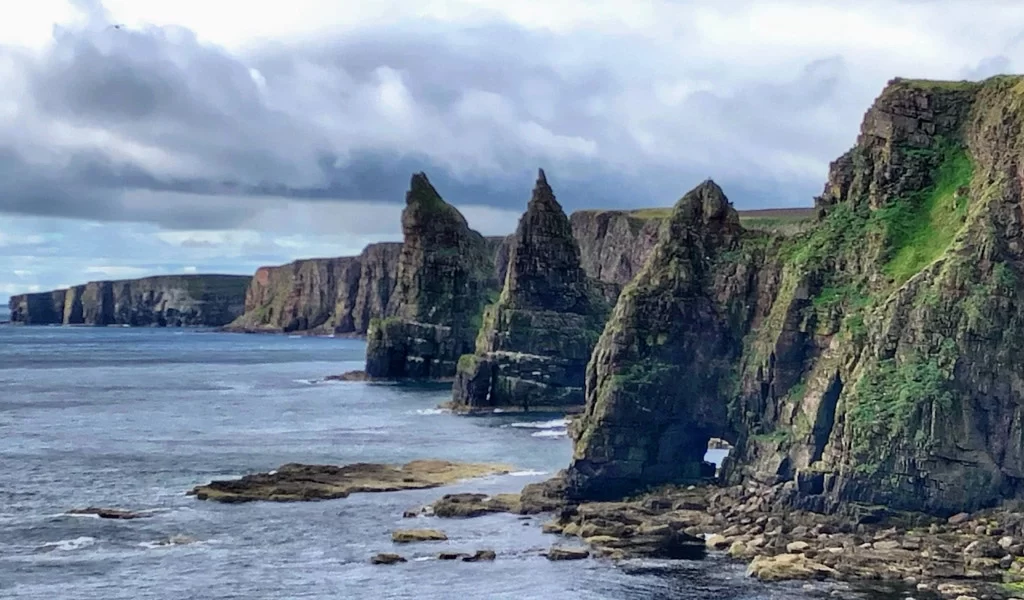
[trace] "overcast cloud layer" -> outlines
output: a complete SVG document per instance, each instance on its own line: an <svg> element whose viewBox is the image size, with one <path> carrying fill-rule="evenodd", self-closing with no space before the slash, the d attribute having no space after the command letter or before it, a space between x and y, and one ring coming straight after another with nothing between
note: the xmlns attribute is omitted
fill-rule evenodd
<svg viewBox="0 0 1024 600"><path fill-rule="evenodd" d="M706 176L715 178L739 207L808 205L823 183L829 161L853 144L862 114L887 80L895 76L975 79L1021 68L1024 6L1012 1L937 1L831 3L737 0L731 2L546 0L352 1L290 0L287 14L239 0L161 2L156 0L46 0L0 24L0 301L9 294L105 278L194 271L250 272L257 266L307 256L353 254L369 241L399 238L398 214L411 171L425 170L443 195L466 211L470 223L489 234L510 232L528 197L536 167L544 166L565 208L666 206Z"/></svg>

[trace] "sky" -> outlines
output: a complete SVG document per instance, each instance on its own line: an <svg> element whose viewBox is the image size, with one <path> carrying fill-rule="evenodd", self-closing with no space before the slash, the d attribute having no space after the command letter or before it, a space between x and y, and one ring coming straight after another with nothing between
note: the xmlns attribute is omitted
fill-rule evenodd
<svg viewBox="0 0 1024 600"><path fill-rule="evenodd" d="M738 208L809 206L824 185L829 161L853 145L864 111L893 76L973 80L1024 67L1024 4L1013 0L860 0L855 2L631 0L293 0L260 3L242 0L32 0L5 12L0 31L0 303L10 294L51 289L93 280L195 272L252 273L257 267L307 257L357 254L368 242L400 239L399 217L411 173L424 170L443 196L462 210L472 226L487 235L510 234L526 204L537 168L542 166L565 209L667 206L706 177L715 178Z"/></svg>

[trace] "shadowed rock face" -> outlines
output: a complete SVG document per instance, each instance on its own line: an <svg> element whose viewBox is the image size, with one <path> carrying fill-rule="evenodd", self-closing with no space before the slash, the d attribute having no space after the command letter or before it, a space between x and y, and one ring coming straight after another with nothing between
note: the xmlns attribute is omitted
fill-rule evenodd
<svg viewBox="0 0 1024 600"><path fill-rule="evenodd" d="M404 238L397 269L395 290L389 301L385 318L372 323L368 332L367 373L373 378L446 378L454 376L458 357L472 349L484 304L495 291L493 251L480 234L470 229L461 213L442 199L423 173L413 175L402 216Z"/></svg>
<svg viewBox="0 0 1024 600"><path fill-rule="evenodd" d="M243 313L245 292L251 277L230 275L180 275L152 277L132 280L92 282L62 290L11 297L12 322L31 324L165 326L222 326Z"/></svg>
<svg viewBox="0 0 1024 600"><path fill-rule="evenodd" d="M739 302L716 295L713 283L714 266L721 255L738 247L742 231L738 216L717 184L708 180L684 196L673 209L666 234L632 284L626 287L595 349L586 376L587 403L569 480L574 492L585 497L618 497L646 483L698 479L703 474L702 459L709 438L723 433L729 426L726 402L719 392L729 384L729 371L741 352L741 337L730 328L730 314Z"/></svg>
<svg viewBox="0 0 1024 600"><path fill-rule="evenodd" d="M723 471L730 480L783 484L785 503L824 512L858 503L947 515L1020 496L1024 465L1024 418L1019 400L1024 390L1024 304L1024 238L1020 172L1024 159L1024 79L999 76L981 83L893 80L866 114L856 146L833 163L814 226L789 237L741 228L713 185L704 184L677 204L667 230L642 271L623 292L595 350L588 373L586 411L575 431L574 459L569 472L569 492L581 499L617 495L652 484L689 481L701 474L700 456L708 437L724 437L736 446Z"/></svg>
<svg viewBox="0 0 1024 600"><path fill-rule="evenodd" d="M457 408L472 409L516 406L524 409L582 404L585 366L607 312L607 306L580 265L580 252L568 219L555 198L544 173L540 171L533 195L513 237L505 284L498 301L485 310L474 354L461 357L453 391L453 403Z"/></svg>
<svg viewBox="0 0 1024 600"><path fill-rule="evenodd" d="M573 234L580 248L581 265L610 304L614 305L623 287L631 281L643 266L658 240L660 229L666 218L663 211L583 210L572 213L570 219Z"/></svg>

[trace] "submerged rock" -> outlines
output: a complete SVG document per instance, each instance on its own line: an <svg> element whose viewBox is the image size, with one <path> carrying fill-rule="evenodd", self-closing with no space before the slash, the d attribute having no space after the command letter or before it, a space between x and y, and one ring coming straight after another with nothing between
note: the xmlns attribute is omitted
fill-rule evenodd
<svg viewBox="0 0 1024 600"><path fill-rule="evenodd" d="M392 534L392 541L396 543L406 543L430 541L445 541L449 539L444 532L434 529L406 529L404 530L395 530Z"/></svg>
<svg viewBox="0 0 1024 600"><path fill-rule="evenodd" d="M142 513L116 508L89 507L80 509L73 509L66 512L69 515L93 515L103 519L126 520L130 520L150 517L152 515L148 513Z"/></svg>
<svg viewBox="0 0 1024 600"><path fill-rule="evenodd" d="M512 468L506 465L478 463L456 463L438 460L418 460L402 465L359 463L344 466L287 464L272 472L247 475L237 480L216 481L195 488L188 493L199 499L230 503L264 500L281 502L326 500L345 497L352 493L394 491L437 487L465 479L510 472Z"/></svg>
<svg viewBox="0 0 1024 600"><path fill-rule="evenodd" d="M324 377L324 381L362 382L371 380L371 378L366 371L360 370L355 370L353 371L349 371L339 375L332 375Z"/></svg>
<svg viewBox="0 0 1024 600"><path fill-rule="evenodd" d="M503 289L497 301L485 309L474 352L460 358L453 390L453 409L471 410L516 407L524 410L582 405L585 367L608 311L607 305L581 267L579 246L573 236L571 225L548 184L544 172L540 171L531 199L511 243L510 258Z"/></svg>
<svg viewBox="0 0 1024 600"><path fill-rule="evenodd" d="M496 559L496 553L492 550L478 550L471 556L462 557L463 562L477 562L492 561Z"/></svg>

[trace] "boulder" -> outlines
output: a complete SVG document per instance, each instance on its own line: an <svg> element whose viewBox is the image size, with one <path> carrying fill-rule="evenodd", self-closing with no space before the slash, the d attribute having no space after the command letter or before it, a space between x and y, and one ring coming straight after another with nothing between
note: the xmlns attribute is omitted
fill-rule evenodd
<svg viewBox="0 0 1024 600"><path fill-rule="evenodd" d="M407 559L398 554L392 553L380 553L371 558L371 563L374 564L390 565L394 564L407 562Z"/></svg>
<svg viewBox="0 0 1024 600"><path fill-rule="evenodd" d="M581 547L575 547L553 546L544 554L548 559L553 561L566 560L579 560L589 558L590 552L587 548Z"/></svg>
<svg viewBox="0 0 1024 600"><path fill-rule="evenodd" d="M840 575L837 571L825 565L807 558L802 554L782 554L775 556L757 556L748 566L747 575L765 581L801 580L834 578Z"/></svg>

